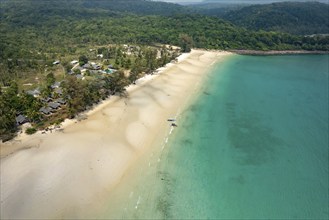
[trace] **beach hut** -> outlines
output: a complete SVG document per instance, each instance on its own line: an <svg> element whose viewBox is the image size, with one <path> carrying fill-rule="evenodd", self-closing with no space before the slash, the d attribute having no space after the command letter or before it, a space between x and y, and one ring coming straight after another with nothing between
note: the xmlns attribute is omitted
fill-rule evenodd
<svg viewBox="0 0 329 220"><path fill-rule="evenodd" d="M51 113L51 109L48 107L43 107L39 109L39 113L40 112L44 114L47 115Z"/></svg>
<svg viewBox="0 0 329 220"><path fill-rule="evenodd" d="M52 109L56 109L60 108L60 104L56 102L51 102L48 104L48 108L49 107Z"/></svg>
<svg viewBox="0 0 329 220"><path fill-rule="evenodd" d="M34 89L36 90L30 90L26 92L26 93L35 97L39 97L41 93L39 89Z"/></svg>
<svg viewBox="0 0 329 220"><path fill-rule="evenodd" d="M61 84L61 82L56 82L52 85L51 86L52 89L59 88Z"/></svg>
<svg viewBox="0 0 329 220"><path fill-rule="evenodd" d="M21 114L17 116L16 119L16 123L17 125L21 125L29 121L28 120L24 115L23 115Z"/></svg>
<svg viewBox="0 0 329 220"><path fill-rule="evenodd" d="M51 97L48 97L46 98L41 99L42 102L47 103L53 100L52 99Z"/></svg>
<svg viewBox="0 0 329 220"><path fill-rule="evenodd" d="M67 104L66 103L66 101L62 98L58 98L60 99L58 99L54 101L60 104L63 105Z"/></svg>

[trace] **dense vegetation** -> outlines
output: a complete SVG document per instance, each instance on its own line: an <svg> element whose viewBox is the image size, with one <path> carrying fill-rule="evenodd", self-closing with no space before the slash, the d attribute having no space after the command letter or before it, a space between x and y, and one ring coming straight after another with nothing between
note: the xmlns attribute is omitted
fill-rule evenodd
<svg viewBox="0 0 329 220"><path fill-rule="evenodd" d="M213 49L257 49L261 50L274 49L278 50L285 49L293 49L328 50L327 40L310 39L284 34L268 32L252 32L245 29L236 27L224 21L217 18L198 15L152 16L145 16L123 13L106 9L107 1L89 1L84 0L62 1L55 1L11 0L1 4L0 18L1 26L0 58L30 58L34 56L38 59L43 59L45 54L61 54L74 53L77 47L81 45L100 45L112 43L138 43L147 44L156 43L181 44L180 38L181 34L187 34L193 39L194 47ZM140 1L145 4L149 4L149 11L153 12L153 4L159 4L154 2ZM134 6L128 5L126 11L133 11ZM89 2L93 7L85 6ZM119 0L116 4L127 1ZM36 56L39 52L44 56ZM163 11L168 11L166 6Z"/></svg>
<svg viewBox="0 0 329 220"><path fill-rule="evenodd" d="M110 46L108 47L99 47L95 52L103 57L98 59L90 54L87 56L82 54L79 58L79 62L75 68L63 58L62 64L55 64L47 68L43 78L41 82L35 84L40 91L40 95L36 97L20 89L16 81L11 81L5 89L0 89L0 140L7 140L13 137L18 129L17 116L24 117L34 126L26 130L27 134L32 134L38 129L46 128L50 125L61 123L66 118L73 118L79 113L89 108L94 104L114 94L124 95L126 86L137 81L136 80L146 74L151 74L158 68L175 59L178 55L178 51L165 47L146 47L132 46L128 47L116 46ZM80 68L89 62L89 58L106 66L110 65L118 70L110 74L104 73L94 70L87 70L82 77ZM56 100L60 100L64 104L58 109L49 109L50 103ZM55 76L53 72L57 69L65 69L64 75ZM56 89L53 85L57 82L61 82L60 87L61 93L56 93ZM41 111L42 108L52 111L44 115Z"/></svg>
<svg viewBox="0 0 329 220"><path fill-rule="evenodd" d="M311 34L329 34L329 5L327 4L315 2L284 2L280 3L276 3L263 5L256 5L245 7L241 9L229 12L223 15L219 9L218 15L227 20L237 25L255 30L260 30L284 32L294 34L304 35ZM214 14L216 10L209 10L209 14Z"/></svg>
<svg viewBox="0 0 329 220"><path fill-rule="evenodd" d="M276 32L252 31L236 26L219 18L190 13L190 10L178 5L140 0L29 0L0 0L0 88L0 139L8 139L18 129L14 118L20 114L26 116L35 127L41 128L60 121L67 117L72 117L92 105L114 93L122 93L126 85L133 83L144 74L152 73L155 69L168 63L178 55L175 51L168 52L166 48L158 45L168 44L180 46L183 52L188 51L193 47L211 49L226 49L287 50L299 49L312 50L329 50L329 37L322 36L312 37L305 37ZM56 80L62 82L63 96L67 104L59 111L48 116L40 114L40 107L45 107L46 103L39 100L51 97L55 99L59 98L52 86ZM81 73L79 69L73 69L70 62L79 58L80 66L88 64L88 60L99 63L103 66L112 65L118 71L111 75L104 75L91 74L89 70L84 75L84 80L79 80ZM41 89L41 97L37 98L27 94L25 85L31 85L33 89L37 87ZM135 45L131 51L123 51L122 44ZM61 61L59 65L53 65L54 60Z"/></svg>

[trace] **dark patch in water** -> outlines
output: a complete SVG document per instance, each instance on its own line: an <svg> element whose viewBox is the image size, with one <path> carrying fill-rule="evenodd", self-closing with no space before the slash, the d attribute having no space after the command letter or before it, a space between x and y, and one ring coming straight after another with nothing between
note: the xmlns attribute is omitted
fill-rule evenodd
<svg viewBox="0 0 329 220"><path fill-rule="evenodd" d="M239 176L233 177L230 178L230 182L231 181L234 183L241 184L239 185L244 185L245 184L245 180L244 176L240 175Z"/></svg>
<svg viewBox="0 0 329 220"><path fill-rule="evenodd" d="M163 184L163 191L156 201L156 207L157 211L159 211L164 219L174 218L172 217L171 211L173 204L171 200L173 192L173 180L170 176L168 172L158 171L157 175L159 176Z"/></svg>
<svg viewBox="0 0 329 220"><path fill-rule="evenodd" d="M157 201L156 209L160 212L164 219L172 218L172 216L170 212L172 206L173 205L169 203L168 199L161 197L159 197L159 199Z"/></svg>
<svg viewBox="0 0 329 220"><path fill-rule="evenodd" d="M193 143L191 139L184 139L180 141L182 145L192 145Z"/></svg>
<svg viewBox="0 0 329 220"><path fill-rule="evenodd" d="M230 118L235 117L235 112L236 104L234 103L229 102L227 103L226 104L226 109L227 113Z"/></svg>
<svg viewBox="0 0 329 220"><path fill-rule="evenodd" d="M239 117L234 117L234 113L230 115L230 124L229 128L228 137L233 146L235 150L239 151L240 155L238 159L238 162L243 165L260 165L265 163L272 159L274 155L276 148L284 142L282 140L272 134L272 129L262 124L261 118L259 117L259 113L253 112L248 113L241 113Z"/></svg>
<svg viewBox="0 0 329 220"><path fill-rule="evenodd" d="M195 105L192 105L187 109L191 112L196 112L200 109L201 105L193 104Z"/></svg>

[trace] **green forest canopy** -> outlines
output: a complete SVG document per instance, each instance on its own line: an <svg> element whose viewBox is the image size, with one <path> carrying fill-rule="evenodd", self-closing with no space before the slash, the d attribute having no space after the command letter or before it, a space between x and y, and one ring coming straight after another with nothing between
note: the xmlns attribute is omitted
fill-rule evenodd
<svg viewBox="0 0 329 220"><path fill-rule="evenodd" d="M225 14L222 18L231 22L237 25L255 30L262 30L284 32L294 34L299 34L303 35L310 34L329 34L329 5L327 4L315 2L284 2L280 3L276 3L263 5L256 5L245 7L239 10L231 11Z"/></svg>
<svg viewBox="0 0 329 220"><path fill-rule="evenodd" d="M328 37L308 38L275 32L253 31L238 27L218 18L195 14L185 14L181 6L165 3L140 0L129 1L119 0L114 4L114 0L103 1L77 0L68 1L62 0L53 1L45 0L2 0L0 12L1 26L0 59L13 58L24 58L39 57L35 54L56 53L68 53L74 46L94 44L99 45L114 43L139 43L143 44L164 43L180 45L180 34L186 34L192 37L195 47L211 49L248 49L267 50L272 49L276 50L293 49L320 50L328 50ZM141 6L136 13L136 6L139 2ZM151 14L162 14L160 15L149 15Z"/></svg>

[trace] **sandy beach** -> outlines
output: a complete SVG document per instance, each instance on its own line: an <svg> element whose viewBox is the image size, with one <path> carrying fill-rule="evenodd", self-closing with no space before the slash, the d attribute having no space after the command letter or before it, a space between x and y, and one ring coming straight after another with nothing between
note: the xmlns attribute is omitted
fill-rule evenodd
<svg viewBox="0 0 329 220"><path fill-rule="evenodd" d="M21 135L13 141L1 145L1 177L0 181L1 203L1 219L19 219L92 218L91 213L96 213L116 185L119 184L128 169L135 165L135 161L143 154L163 140L171 129L171 125L166 119L171 118L176 118L194 96L196 91L215 62L229 55L229 52L194 50L190 53L181 55L176 64L171 64L159 70L157 74L145 77L137 81L136 85L130 85L126 98L111 97L87 113L87 119L81 121L73 120L66 120L62 126L63 130L45 134L40 132L31 136Z"/></svg>

